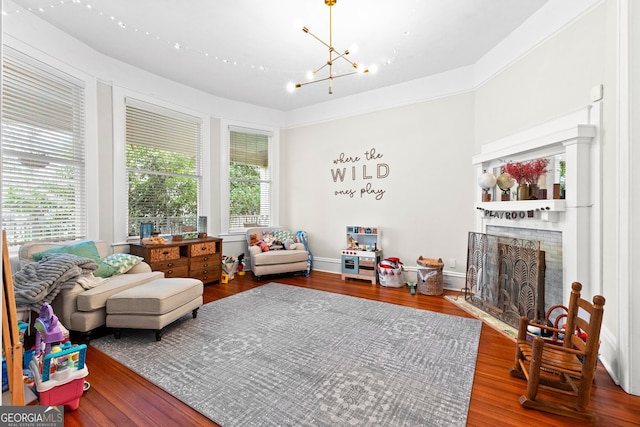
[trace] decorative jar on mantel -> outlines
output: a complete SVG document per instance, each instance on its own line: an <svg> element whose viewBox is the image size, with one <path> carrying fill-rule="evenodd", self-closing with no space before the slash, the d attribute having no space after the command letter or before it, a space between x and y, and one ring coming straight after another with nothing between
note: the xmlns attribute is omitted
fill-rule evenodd
<svg viewBox="0 0 640 427"><path fill-rule="evenodd" d="M520 200L528 200L530 196L530 187L526 184L519 184L517 190L517 199Z"/></svg>

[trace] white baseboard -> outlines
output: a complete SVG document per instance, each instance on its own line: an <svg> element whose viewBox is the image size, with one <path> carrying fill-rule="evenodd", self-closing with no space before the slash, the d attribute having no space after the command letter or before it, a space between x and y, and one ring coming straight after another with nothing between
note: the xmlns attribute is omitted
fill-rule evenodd
<svg viewBox="0 0 640 427"><path fill-rule="evenodd" d="M330 258L314 257L312 270L317 271L337 274L341 274L341 267L342 269L341 259ZM465 288L466 278L465 273L443 270L443 288L449 290L454 290L459 291ZM417 268L414 266L405 266L405 280L408 281L417 282Z"/></svg>

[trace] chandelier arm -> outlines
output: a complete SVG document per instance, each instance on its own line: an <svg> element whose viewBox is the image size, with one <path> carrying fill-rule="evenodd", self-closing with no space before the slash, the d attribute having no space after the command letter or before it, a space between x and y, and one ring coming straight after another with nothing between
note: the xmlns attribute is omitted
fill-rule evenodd
<svg viewBox="0 0 640 427"><path fill-rule="evenodd" d="M327 67L328 63L325 63L325 64L321 66L321 67L311 73L315 74L314 75L318 72L322 70L323 68Z"/></svg>
<svg viewBox="0 0 640 427"><path fill-rule="evenodd" d="M299 83L294 86L299 87L315 83L336 79L338 78L361 73L358 71L352 71L352 72L336 75L331 76L320 79L310 81L302 83ZM365 73L369 72L368 69L363 71Z"/></svg>
<svg viewBox="0 0 640 427"><path fill-rule="evenodd" d="M296 84L296 87L299 87L311 84L326 81L334 78L337 76L329 76L331 77L327 77L320 79L314 80L302 83L300 83Z"/></svg>
<svg viewBox="0 0 640 427"><path fill-rule="evenodd" d="M314 38L325 46L330 50L332 50L333 49L330 44L328 44L324 41L314 34L309 30L306 27L302 30Z"/></svg>
<svg viewBox="0 0 640 427"><path fill-rule="evenodd" d="M356 68L358 67L357 63L353 62L345 56L349 54L348 50L334 58L334 60L341 59L343 59Z"/></svg>
<svg viewBox="0 0 640 427"><path fill-rule="evenodd" d="M342 77L349 76L355 74L360 74L360 72L358 71L352 71L352 72L336 75L335 75L330 78L335 79ZM368 71L369 70L364 70L363 73L367 73ZM327 79L329 79L328 77Z"/></svg>

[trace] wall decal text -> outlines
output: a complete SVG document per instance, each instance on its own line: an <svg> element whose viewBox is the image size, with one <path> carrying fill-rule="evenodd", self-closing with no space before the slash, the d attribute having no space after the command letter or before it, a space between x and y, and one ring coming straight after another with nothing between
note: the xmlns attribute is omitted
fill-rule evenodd
<svg viewBox="0 0 640 427"><path fill-rule="evenodd" d="M390 172L390 168L388 164L378 160L382 159L385 156L374 148L371 148L364 152L362 157L357 155L349 155L343 152L339 154L337 158L333 160L333 164L338 166L331 169L331 175L334 183L345 183L345 179L357 187L340 188L334 191L334 196L345 196L352 198L358 195L362 198L369 196L373 197L377 200L381 200L386 192L385 189L376 187L370 180L381 180L387 178ZM368 182L363 182L361 187L357 188L359 180L367 180Z"/></svg>

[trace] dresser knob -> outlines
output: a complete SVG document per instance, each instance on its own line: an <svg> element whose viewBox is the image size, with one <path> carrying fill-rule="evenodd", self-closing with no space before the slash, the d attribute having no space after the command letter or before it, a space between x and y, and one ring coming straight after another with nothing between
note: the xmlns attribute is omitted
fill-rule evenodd
<svg viewBox="0 0 640 427"><path fill-rule="evenodd" d="M173 270L168 270L167 273L169 275L173 274Z"/></svg>
<svg viewBox="0 0 640 427"><path fill-rule="evenodd" d="M169 267L171 267L175 264L171 263L168 263L167 266Z"/></svg>
<svg viewBox="0 0 640 427"><path fill-rule="evenodd" d="M206 274L208 273L208 270L204 270L203 273Z"/></svg>

